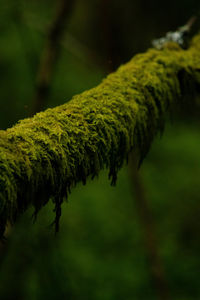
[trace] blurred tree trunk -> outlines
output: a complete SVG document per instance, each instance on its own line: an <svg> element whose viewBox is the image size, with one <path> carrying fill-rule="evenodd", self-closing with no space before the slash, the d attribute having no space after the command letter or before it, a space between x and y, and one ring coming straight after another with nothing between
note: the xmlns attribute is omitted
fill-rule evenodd
<svg viewBox="0 0 200 300"><path fill-rule="evenodd" d="M46 105L50 90L53 74L57 59L59 58L60 46L63 36L65 32L66 24L68 22L70 14L71 14L72 8L75 2L74 0L59 0L58 2L56 15L54 20L52 21L48 32L47 31L47 36L46 43L41 56L40 63L37 76L36 93L35 97L33 100L33 105L32 109L31 114L35 114L37 112L42 110Z"/></svg>
<svg viewBox="0 0 200 300"><path fill-rule="evenodd" d="M150 269L151 279L155 287L155 290L159 299L166 300L170 299L169 294L168 285L166 279L162 261L159 252L158 242L156 236L156 228L154 218L145 192L145 188L143 184L142 179L139 173L137 166L137 161L133 152L130 156L129 168L130 180L131 188L132 186L133 197L142 231L143 235L143 239L147 257Z"/></svg>

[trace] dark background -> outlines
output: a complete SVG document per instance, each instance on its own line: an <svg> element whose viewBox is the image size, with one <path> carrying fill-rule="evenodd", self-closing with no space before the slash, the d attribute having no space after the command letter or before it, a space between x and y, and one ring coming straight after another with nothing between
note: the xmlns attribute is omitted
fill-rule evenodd
<svg viewBox="0 0 200 300"><path fill-rule="evenodd" d="M55 236L51 223L54 218L53 206L50 202L39 214L37 221L33 224L31 217L33 210L28 211L17 223L14 227L7 226L7 243L0 245L0 299L72 299L103 300L164 299L187 300L200 299L200 234L200 167L200 141L199 136L200 126L198 109L189 106L188 110L177 113L172 122L168 122L162 137L156 139L140 170L140 182L149 208L145 216L140 213L136 200L138 196L127 165L120 171L116 187L110 187L107 171L103 171L97 179L88 182L86 186L78 185L63 206L59 233ZM43 108L56 106L70 100L72 96L96 85L109 73L128 60L136 53L144 51L151 46L151 41L186 23L191 16L199 14L199 0L178 1L112 0L75 0L66 21L64 33L59 43L60 49L53 66L49 94ZM29 116L37 89L36 81L41 57L50 25L55 17L59 1L41 0L30 1L20 0L0 0L0 128L4 129L15 124L18 120ZM161 278L155 275L157 267L148 242L148 234L153 234L153 251L159 260L158 266L163 270Z"/></svg>

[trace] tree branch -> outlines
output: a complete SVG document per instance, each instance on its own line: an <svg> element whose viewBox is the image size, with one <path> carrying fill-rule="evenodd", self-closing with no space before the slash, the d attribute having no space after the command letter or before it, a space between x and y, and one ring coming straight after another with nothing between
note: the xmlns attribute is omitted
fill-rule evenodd
<svg viewBox="0 0 200 300"><path fill-rule="evenodd" d="M68 20L69 15L72 9L74 2L73 0L61 0L58 4L56 16L49 29L47 36L46 44L43 51L43 55L41 57L37 77L36 94L33 102L32 113L33 114L36 112L41 111L45 105L49 94L50 87L50 83L54 69L55 63L60 51L60 42L64 33L66 23Z"/></svg>
<svg viewBox="0 0 200 300"><path fill-rule="evenodd" d="M200 95L200 35L197 34L188 50L184 50L174 43L170 43L161 50L151 49L145 53L137 55L128 63L122 66L114 73L110 75L97 87L76 96L69 102L53 109L49 109L30 118L21 121L12 128L0 132L0 230L2 235L7 221L14 222L17 216L33 204L37 212L51 197L55 203L56 219L57 228L60 215L63 198L67 196L71 188L75 186L77 182L82 181L84 185L88 177L95 177L103 167L109 168L109 176L113 185L116 181L117 173L133 148L137 149L141 161L146 154L155 135L162 127L166 113L173 108L174 104L183 102L183 96L190 96L190 101Z"/></svg>
<svg viewBox="0 0 200 300"><path fill-rule="evenodd" d="M149 264L152 283L154 284L156 294L158 299L163 300L167 300L171 299L169 295L169 289L163 264L159 251L159 247L158 242L156 235L156 226L153 214L151 209L150 204L146 195L145 188L141 177L136 166L136 162L137 160L133 152L130 156L129 168L130 180L131 186L133 191L133 195L135 207L134 208L136 209L141 226L143 234L142 233L143 242L145 247L147 258Z"/></svg>

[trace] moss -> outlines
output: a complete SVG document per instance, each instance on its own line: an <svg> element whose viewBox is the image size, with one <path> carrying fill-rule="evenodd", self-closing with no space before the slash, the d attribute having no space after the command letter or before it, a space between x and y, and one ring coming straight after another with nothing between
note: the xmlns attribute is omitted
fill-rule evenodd
<svg viewBox="0 0 200 300"><path fill-rule="evenodd" d="M128 63L122 66L114 73L108 76L99 86L74 97L71 101L61 106L37 114L33 117L18 122L14 127L0 132L0 230L2 235L7 221L14 222L19 214L26 210L29 205L35 205L35 215L44 204L51 198L55 203L56 220L55 221L57 231L63 198L68 196L72 187L81 180L85 184L89 175L93 178L98 175L100 170L105 167L109 169L109 176L113 185L117 178L117 173L127 159L129 152L136 148L142 161L148 151L152 141L157 132L163 129L165 116L168 111L173 110L174 104L181 103L185 94L195 95L200 93L200 36L198 35L193 41L189 50L183 50L175 44L169 43L163 50L150 49L146 53L137 55Z"/></svg>

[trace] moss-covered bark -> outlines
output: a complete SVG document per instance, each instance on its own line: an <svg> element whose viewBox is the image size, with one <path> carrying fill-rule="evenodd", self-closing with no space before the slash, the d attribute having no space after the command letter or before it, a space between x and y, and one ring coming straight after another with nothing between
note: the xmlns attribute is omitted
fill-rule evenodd
<svg viewBox="0 0 200 300"><path fill-rule="evenodd" d="M196 35L188 51L182 49L177 45L172 43L167 45L162 50L150 49L146 53L137 55L128 63L122 66L114 73L110 75L97 87L76 96L66 104L37 114L33 117L20 121L13 127L4 131L0 131L0 226L2 235L7 221L15 221L16 217L30 205L33 204L37 212L51 197L55 203L56 219L57 228L63 199L80 180L85 184L88 176L96 176L103 167L108 168L112 184L116 181L117 173L133 148L138 150L141 160L148 150L154 136L162 128L165 113L172 109L175 103L182 103L184 95L189 95L194 99L200 92L200 35Z"/></svg>

